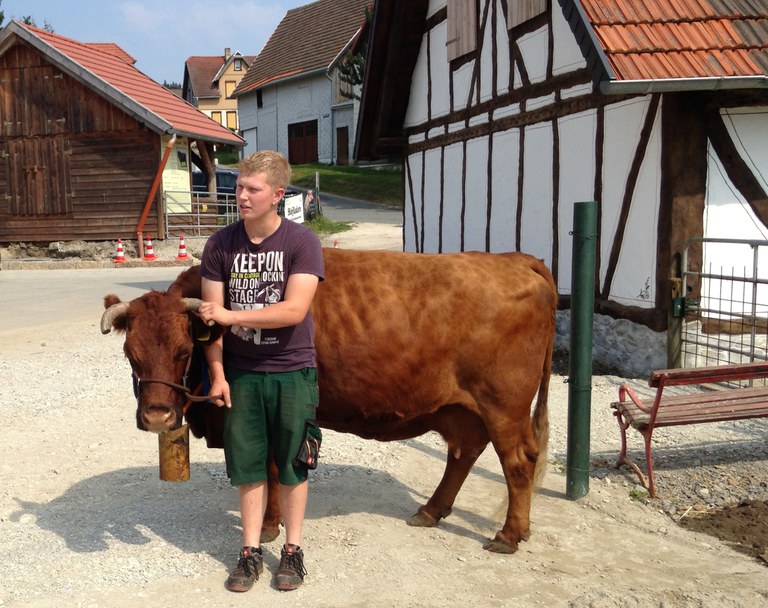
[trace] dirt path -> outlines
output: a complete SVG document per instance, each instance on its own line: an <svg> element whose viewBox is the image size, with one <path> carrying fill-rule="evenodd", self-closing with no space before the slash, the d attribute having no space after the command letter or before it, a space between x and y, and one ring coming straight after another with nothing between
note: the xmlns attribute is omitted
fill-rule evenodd
<svg viewBox="0 0 768 608"><path fill-rule="evenodd" d="M401 442L377 443L326 431L321 466L313 476L304 545L309 573L304 587L288 595L275 590L268 575L245 597L227 592L223 584L240 540L237 499L225 476L222 453L193 440L191 481L172 484L158 480L157 437L136 430L129 372L119 336L100 336L97 318L87 322L55 322L40 331L0 331L0 414L3 418L0 509L0 606L118 606L123 607L180 605L235 606L265 603L270 606L385 607L524 606L617 608L630 606L763 607L768 603L768 567L709 536L678 527L660 508L630 499L634 479L613 469L590 480L590 494L577 502L566 499L564 472L567 419L567 387L562 376L552 378L550 397L550 471L532 506L532 538L513 556L483 552L481 544L499 528L498 514L504 490L500 466L491 448L483 454L458 497L453 514L435 529L409 528L404 522L433 491L442 472L444 453L440 439L432 435ZM619 378L599 375L593 385L592 453L598 463L615 457L619 434L607 408ZM720 431L701 426L696 434L682 431L670 441L698 445ZM279 543L267 547L266 571L273 572L279 557Z"/></svg>

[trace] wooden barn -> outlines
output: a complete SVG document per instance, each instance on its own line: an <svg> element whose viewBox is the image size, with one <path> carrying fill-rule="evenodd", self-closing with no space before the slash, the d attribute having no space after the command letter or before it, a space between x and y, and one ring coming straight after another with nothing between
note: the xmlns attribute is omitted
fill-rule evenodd
<svg viewBox="0 0 768 608"><path fill-rule="evenodd" d="M668 352L658 346L674 324L669 320L689 300L702 308L718 278L706 277L712 259L721 266L743 268L745 275L756 274L758 257L737 253L730 242L768 240L768 2L764 0L659 0L651 3L630 0L376 0L358 133L358 159L402 158L405 190L404 245L408 251L429 252L522 250L543 258L555 274L564 308L570 295L573 204L582 201L596 201L598 210L596 311L615 321L627 320L647 331L657 349L640 367L664 366ZM732 316L768 317L768 299L761 284L751 284L751 300ZM726 313L712 310L698 318L720 319ZM761 265L768 276L768 257Z"/></svg>
<svg viewBox="0 0 768 608"><path fill-rule="evenodd" d="M195 163L212 176L214 145L223 144L242 146L243 140L137 70L132 57L114 44L83 43L12 20L0 33L0 242L47 242L59 240L112 240L135 237L141 216L148 209L143 232L163 238L165 190L190 191L190 166Z"/></svg>

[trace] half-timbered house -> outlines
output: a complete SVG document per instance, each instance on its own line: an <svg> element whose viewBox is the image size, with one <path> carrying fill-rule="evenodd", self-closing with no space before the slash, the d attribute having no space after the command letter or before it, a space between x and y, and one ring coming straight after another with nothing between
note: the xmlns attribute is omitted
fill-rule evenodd
<svg viewBox="0 0 768 608"><path fill-rule="evenodd" d="M642 351L647 340L653 346L634 371L666 365L666 344L672 316L687 300L701 302L702 269L708 267L707 254L727 256L726 265L738 264L719 246L733 239L768 239L768 120L768 3L764 0L656 0L376 0L358 134L358 158L401 158L404 166L404 247L408 251L429 252L522 250L545 259L556 277L564 308L570 296L573 203L596 200L598 210L596 312L613 321L629 321L640 330L629 347ZM685 293L678 293L681 276L686 273ZM748 312L765 318L767 307ZM747 274L754 270L751 259L744 262ZM701 246L701 238L719 240Z"/></svg>
<svg viewBox="0 0 768 608"><path fill-rule="evenodd" d="M137 70L132 57L114 44L87 44L12 20L0 33L0 242L73 240L114 240L135 235L145 214L144 232L162 237L164 190L190 191L190 163L197 162L206 173L214 174L213 152L216 144L244 145L242 139Z"/></svg>

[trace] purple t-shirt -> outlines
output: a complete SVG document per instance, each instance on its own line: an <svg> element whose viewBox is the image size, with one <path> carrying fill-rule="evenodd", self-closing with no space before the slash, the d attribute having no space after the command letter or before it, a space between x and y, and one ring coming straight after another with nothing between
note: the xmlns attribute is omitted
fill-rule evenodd
<svg viewBox="0 0 768 608"><path fill-rule="evenodd" d="M321 245L317 234L300 224L282 218L279 228L259 245L253 244L248 237L242 220L223 228L209 238L204 249L201 266L201 277L225 284L225 306L231 310L254 309L265 307L283 300L288 279L291 274L299 273L316 275L322 280L324 276L324 263ZM275 329L254 329L232 325L224 335L224 363L246 371L290 371L316 366L313 320L309 312L300 325Z"/></svg>

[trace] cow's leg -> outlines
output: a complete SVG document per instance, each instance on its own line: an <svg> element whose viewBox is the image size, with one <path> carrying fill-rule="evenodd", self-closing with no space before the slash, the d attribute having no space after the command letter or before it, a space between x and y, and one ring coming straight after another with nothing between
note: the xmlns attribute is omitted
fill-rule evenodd
<svg viewBox="0 0 768 608"><path fill-rule="evenodd" d="M268 471L268 488L267 503L261 531L260 540L263 543L273 542L279 535L279 526L281 522L281 517L278 496L278 481L277 479L278 471L274 462L270 457L270 465Z"/></svg>
<svg viewBox="0 0 768 608"><path fill-rule="evenodd" d="M484 423L478 416L462 407L450 406L440 411L435 421L433 428L442 435L448 444L448 450L444 474L438 486L426 505L420 507L418 511L409 521L408 525L428 527L437 525L440 519L446 517L450 514L456 497L472 467L487 446L489 439Z"/></svg>
<svg viewBox="0 0 768 608"><path fill-rule="evenodd" d="M489 551L503 553L512 553L516 551L520 541L528 540L530 533L530 513L535 467L538 456L538 451L531 427L529 419L526 415L523 420L513 423L509 421L503 422L499 420L488 426L493 429L491 440L499 456L508 489L508 506L506 518L502 528L491 541L483 547Z"/></svg>

